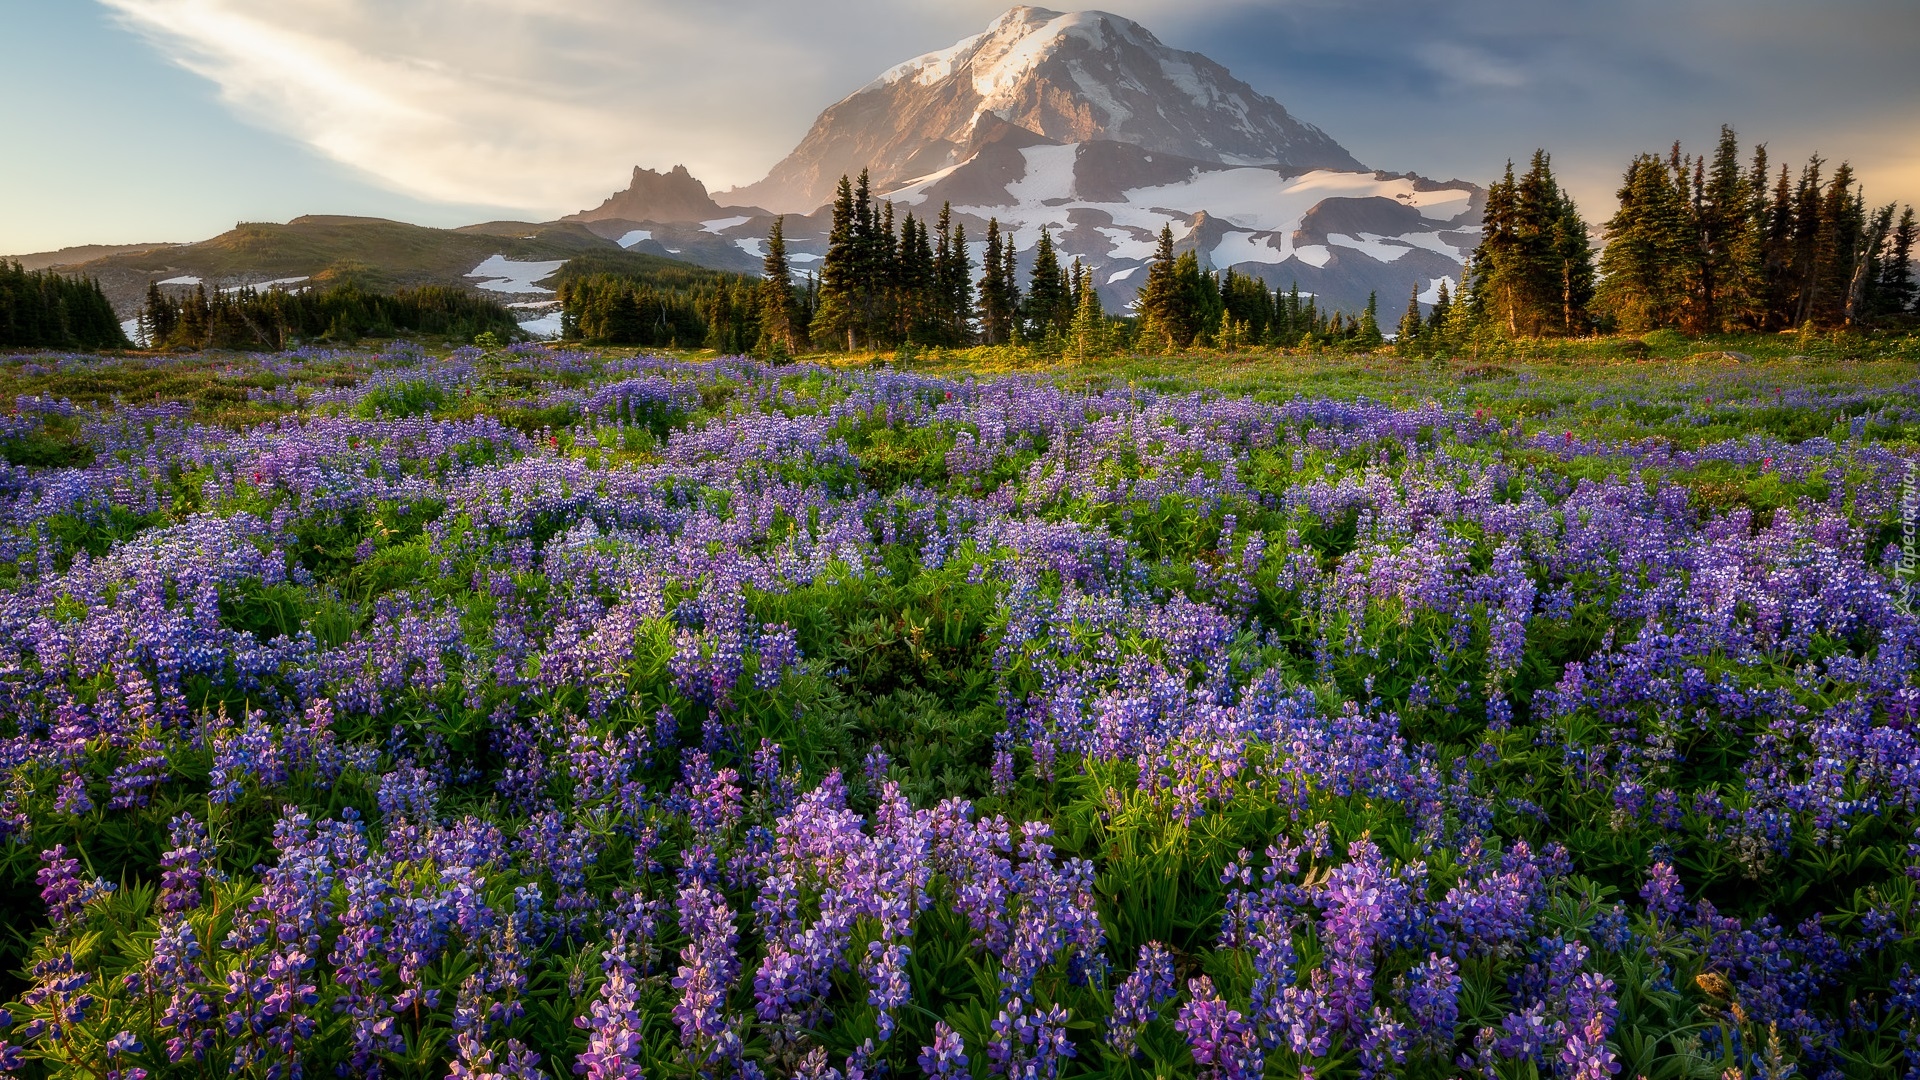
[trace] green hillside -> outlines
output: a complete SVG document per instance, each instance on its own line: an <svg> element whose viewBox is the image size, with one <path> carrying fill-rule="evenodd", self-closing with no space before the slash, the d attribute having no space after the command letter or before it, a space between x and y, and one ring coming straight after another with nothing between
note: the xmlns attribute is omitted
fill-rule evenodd
<svg viewBox="0 0 1920 1080"><path fill-rule="evenodd" d="M350 280L364 287L378 289L437 284L471 285L464 275L494 254L517 260L573 259L590 252L621 261L642 260L671 267L685 266L672 260L626 254L609 241L574 223L494 222L452 230L435 229L375 218L310 215L283 224L247 222L211 239L194 244L112 254L67 269L97 278L116 308L129 312L138 305L150 280L191 275L220 285L305 276L321 283Z"/></svg>

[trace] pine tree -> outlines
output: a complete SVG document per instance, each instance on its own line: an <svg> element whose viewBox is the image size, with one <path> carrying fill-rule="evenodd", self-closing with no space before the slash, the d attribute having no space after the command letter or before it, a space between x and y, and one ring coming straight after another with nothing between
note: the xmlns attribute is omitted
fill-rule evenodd
<svg viewBox="0 0 1920 1080"><path fill-rule="evenodd" d="M1536 150L1528 173L1517 179L1510 161L1504 177L1489 188L1483 238L1472 259L1478 275L1473 285L1491 317L1511 338L1580 333L1586 331L1586 309L1593 287L1591 252L1584 225L1571 198L1559 188L1545 150Z"/></svg>
<svg viewBox="0 0 1920 1080"><path fill-rule="evenodd" d="M784 216L775 217L768 240L768 253L764 261L757 306L759 332L756 353L781 360L791 357L798 348L795 331L797 313L790 267L784 236Z"/></svg>
<svg viewBox="0 0 1920 1080"><path fill-rule="evenodd" d="M1600 261L1600 281L1594 302L1613 317L1622 329L1634 332L1677 324L1687 303L1690 256L1695 245L1691 241L1688 199L1674 181L1674 164L1650 155L1640 155L1630 167L1619 193L1620 207L1606 227L1608 242Z"/></svg>
<svg viewBox="0 0 1920 1080"><path fill-rule="evenodd" d="M1565 335L1584 335L1592 329L1590 308L1596 289L1594 259L1587 226L1570 195L1562 191L1554 218L1549 282L1554 288L1553 296L1559 303L1557 333Z"/></svg>
<svg viewBox="0 0 1920 1080"><path fill-rule="evenodd" d="M1070 283L1060 264L1048 230L1042 227L1023 311L1029 337L1036 341L1066 333L1073 315L1073 302Z"/></svg>
<svg viewBox="0 0 1920 1080"><path fill-rule="evenodd" d="M1176 291L1174 243L1171 227L1163 226L1157 249L1137 298L1136 307L1142 322L1142 337L1166 348L1176 347L1174 327L1182 320L1180 312L1182 305Z"/></svg>
<svg viewBox="0 0 1920 1080"><path fill-rule="evenodd" d="M1201 270L1197 252L1189 250L1176 260L1174 269L1175 291L1178 301L1175 307L1175 321L1172 326L1177 348L1188 348L1199 340L1212 338L1218 330L1223 312L1218 287L1212 276Z"/></svg>
<svg viewBox="0 0 1920 1080"><path fill-rule="evenodd" d="M1745 291L1751 284L1745 279L1740 252L1749 234L1748 224L1751 205L1748 176L1740 164L1737 134L1730 126L1722 125L1710 175L1704 177L1698 188L1696 232L1699 240L1696 303L1690 327L1702 332L1722 332L1735 323L1747 306Z"/></svg>
<svg viewBox="0 0 1920 1080"><path fill-rule="evenodd" d="M970 344L973 301L973 286L964 225L953 223L950 203L943 206L939 220L939 234L935 254L937 289L942 327L942 344L956 347Z"/></svg>
<svg viewBox="0 0 1920 1080"><path fill-rule="evenodd" d="M1442 332L1444 344L1449 351L1464 351L1472 345L1479 330L1482 309L1478 303L1474 285L1477 271L1470 256L1462 269L1459 287L1451 298Z"/></svg>
<svg viewBox="0 0 1920 1080"><path fill-rule="evenodd" d="M1916 226L1914 210L1908 205L1903 210L1897 224L1890 233L1881 263L1876 292L1878 303L1876 314L1881 317L1905 313L1914 306L1916 292L1913 264L1915 242L1920 236L1920 226Z"/></svg>
<svg viewBox="0 0 1920 1080"><path fill-rule="evenodd" d="M1396 349L1403 355L1411 355L1419 340L1423 327L1422 313L1419 299L1420 285L1416 282L1412 289L1407 309L1399 323L1396 333Z"/></svg>
<svg viewBox="0 0 1920 1080"><path fill-rule="evenodd" d="M1013 236L1009 235L1003 244L1002 255L1001 285L1003 290L1003 300L1008 321L1008 344L1023 345L1023 321L1020 314L1023 307L1023 299L1018 283L1017 255Z"/></svg>
<svg viewBox="0 0 1920 1080"><path fill-rule="evenodd" d="M1012 280L1008 274L1006 255L1012 244L1003 245L1002 235L997 218L991 218L988 225L983 271L979 289L978 306L981 334L984 342L989 345L1002 345L1011 341L1015 303Z"/></svg>
<svg viewBox="0 0 1920 1080"><path fill-rule="evenodd" d="M1806 306L1808 320L1820 326L1840 326L1848 322L1857 293L1857 262L1864 254L1861 249L1865 223L1864 208L1854 192L1854 174L1849 162L1843 162L1835 171L1819 204L1819 235L1814 251L1811 298Z"/></svg>
<svg viewBox="0 0 1920 1080"><path fill-rule="evenodd" d="M1081 266L1076 259L1074 277L1076 298L1075 311L1069 330L1069 343L1076 360L1082 361L1105 354L1108 348L1106 321L1091 269Z"/></svg>
<svg viewBox="0 0 1920 1080"><path fill-rule="evenodd" d="M1378 324L1378 316L1377 293L1370 292L1367 305L1355 328L1354 344L1366 349L1378 348L1383 342L1384 338Z"/></svg>
<svg viewBox="0 0 1920 1080"><path fill-rule="evenodd" d="M856 245L856 209L854 192L849 177L842 175L832 213L832 224L827 250L822 263L818 287L818 300L810 328L812 341L851 351L855 347L856 323L855 319Z"/></svg>
<svg viewBox="0 0 1920 1080"><path fill-rule="evenodd" d="M160 349L170 345L177 329L179 318L179 308L164 293L156 282L150 281L140 319L143 332L149 348Z"/></svg>
<svg viewBox="0 0 1920 1080"><path fill-rule="evenodd" d="M1788 273L1791 284L1791 309L1786 321L1788 326L1798 327L1811 323L1819 296L1820 265L1823 245L1822 182L1823 159L1815 155L1803 166L1795 187L1793 198L1791 261Z"/></svg>

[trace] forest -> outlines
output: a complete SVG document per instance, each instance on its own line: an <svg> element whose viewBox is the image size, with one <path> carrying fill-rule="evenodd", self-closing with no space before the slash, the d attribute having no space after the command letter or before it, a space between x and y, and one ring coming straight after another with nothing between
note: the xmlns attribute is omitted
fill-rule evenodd
<svg viewBox="0 0 1920 1080"><path fill-rule="evenodd" d="M44 271L26 271L17 263L0 263L0 346L65 349L112 349L130 346L111 305L95 281Z"/></svg>
<svg viewBox="0 0 1920 1080"><path fill-rule="evenodd" d="M204 284L195 285L191 294L177 299L151 283L139 318L143 335L151 348L277 350L308 341L351 343L363 337L388 338L404 334L448 338L465 342L488 332L505 341L519 331L512 312L498 303L448 286L425 286L378 294L345 282L325 289L217 290L209 294Z"/></svg>
<svg viewBox="0 0 1920 1080"><path fill-rule="evenodd" d="M1231 269L1210 269L1164 229L1147 276L1125 318L1104 313L1085 266L1065 263L1044 229L1024 282L997 218L988 222L983 266L971 266L965 233L948 205L930 222L874 197L867 175L840 181L828 251L819 276L796 282L776 223L762 277L673 288L602 274L565 292L568 337L598 344L706 347L726 354L1016 345L1048 355L1249 347L1376 349L1392 338L1400 355L1451 355L1487 343L1673 330L1687 335L1900 327L1915 319L1914 243L1919 232L1911 206L1871 205L1847 162L1834 167L1815 154L1798 171L1772 166L1764 144L1744 156L1736 131L1725 127L1711 155L1671 151L1637 156L1626 170L1615 211L1599 229L1599 243L1541 149L1522 174L1512 164L1487 188L1484 235L1455 285L1424 304L1416 281L1400 321L1383 328L1376 296L1359 312L1328 311L1294 286L1282 290Z"/></svg>

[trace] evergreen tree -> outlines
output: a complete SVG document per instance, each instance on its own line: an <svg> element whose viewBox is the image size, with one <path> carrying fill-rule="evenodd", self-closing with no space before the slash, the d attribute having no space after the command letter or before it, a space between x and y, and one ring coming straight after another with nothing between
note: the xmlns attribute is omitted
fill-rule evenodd
<svg viewBox="0 0 1920 1080"><path fill-rule="evenodd" d="M1023 312L1029 337L1036 341L1065 334L1073 316L1072 286L1061 266L1048 230L1043 227L1037 247Z"/></svg>
<svg viewBox="0 0 1920 1080"><path fill-rule="evenodd" d="M1891 230L1881 262L1876 290L1877 307L1874 314L1881 317L1905 313L1913 307L1916 295L1913 261L1915 242L1920 230L1917 226L1913 207L1907 206L1903 210L1896 226Z"/></svg>
<svg viewBox="0 0 1920 1080"><path fill-rule="evenodd" d="M1017 292L1009 268L1012 244L1004 242L997 218L991 218L988 225L983 272L979 291L978 306L982 338L987 345L1004 345L1012 340L1017 304Z"/></svg>
<svg viewBox="0 0 1920 1080"><path fill-rule="evenodd" d="M131 347L110 304L95 279L64 276L50 271L27 271L18 263L0 263L0 346L84 349L122 349Z"/></svg>
<svg viewBox="0 0 1920 1080"><path fill-rule="evenodd" d="M1652 155L1641 155L1631 164L1619 193L1620 207L1606 227L1608 241L1600 260L1600 281L1594 301L1626 330L1635 332L1677 324L1687 304L1691 244L1688 198L1674 183L1672 166Z"/></svg>
<svg viewBox="0 0 1920 1080"><path fill-rule="evenodd" d="M1785 322L1788 327L1798 327L1812 322L1818 297L1823 242L1822 185L1823 160L1815 154L1802 169L1794 190L1792 219L1791 260L1788 271L1790 306Z"/></svg>
<svg viewBox="0 0 1920 1080"><path fill-rule="evenodd" d="M1141 320L1142 337L1161 347L1172 348L1177 345L1175 327L1186 321L1182 309L1182 303L1176 289L1174 243L1170 225L1163 225L1157 249L1137 297L1136 308Z"/></svg>
<svg viewBox="0 0 1920 1080"><path fill-rule="evenodd" d="M1366 308L1355 326L1353 342L1359 347L1368 349L1377 348L1383 343L1384 339L1378 324L1377 293L1370 292Z"/></svg>
<svg viewBox="0 0 1920 1080"><path fill-rule="evenodd" d="M756 351L762 355L783 359L793 355L800 347L796 336L797 314L790 264L784 239L784 216L775 217L768 240L768 253L763 264L763 278L759 288L758 306L759 338Z"/></svg>
<svg viewBox="0 0 1920 1080"><path fill-rule="evenodd" d="M1076 259L1074 274L1076 299L1074 315L1069 330L1069 344L1075 359L1080 361L1106 354L1108 346L1106 321L1091 269L1081 266Z"/></svg>
<svg viewBox="0 0 1920 1080"><path fill-rule="evenodd" d="M1481 310L1474 287L1476 276L1473 262L1470 256L1462 269L1459 287L1451 298L1442 330L1443 342L1448 352L1466 350L1473 344L1481 321Z"/></svg>
<svg viewBox="0 0 1920 1080"><path fill-rule="evenodd" d="M951 347L965 346L970 343L973 302L973 284L964 226L953 223L950 203L943 206L939 221L939 233L935 256L937 285L942 323L942 343Z"/></svg>
<svg viewBox="0 0 1920 1080"><path fill-rule="evenodd" d="M1769 201L1762 256L1762 326L1767 329L1778 329L1793 325L1798 291L1793 280L1797 230L1795 192L1788 167L1782 163L1772 197Z"/></svg>
<svg viewBox="0 0 1920 1080"><path fill-rule="evenodd" d="M1423 327L1422 313L1419 298L1419 285L1416 281L1412 289L1407 309L1399 323L1396 333L1396 347L1404 355L1412 355L1420 338Z"/></svg>
<svg viewBox="0 0 1920 1080"><path fill-rule="evenodd" d="M179 308L168 299L155 281L150 281L140 319L143 333L149 348L163 348L174 336L179 320Z"/></svg>
<svg viewBox="0 0 1920 1080"><path fill-rule="evenodd" d="M1557 333L1565 335L1584 335L1592 329L1591 304L1596 291L1594 258L1587 227L1570 195L1562 191L1554 217L1549 280L1555 288L1553 297L1559 301Z"/></svg>
<svg viewBox="0 0 1920 1080"><path fill-rule="evenodd" d="M1746 290L1750 288L1741 254L1750 235L1748 224L1752 207L1747 176L1740 162L1737 135L1732 127L1723 124L1710 173L1696 187L1696 234L1698 242L1693 310L1688 328L1696 332L1720 332L1737 323L1748 306Z"/></svg>
<svg viewBox="0 0 1920 1080"><path fill-rule="evenodd" d="M1821 326L1840 326L1850 321L1853 305L1857 297L1859 261L1863 259L1862 239L1865 228L1865 210L1854 190L1854 174L1849 162L1843 162L1836 170L1819 203L1819 228L1814 250L1810 296L1805 304L1806 320Z"/></svg>
<svg viewBox="0 0 1920 1080"><path fill-rule="evenodd" d="M1472 259L1479 275L1473 284L1489 315L1511 338L1580 333L1586 330L1586 310L1593 288L1591 253L1585 227L1571 198L1559 188L1545 150L1537 150L1526 175L1516 179L1511 161L1503 178L1489 188L1483 238Z"/></svg>
<svg viewBox="0 0 1920 1080"><path fill-rule="evenodd" d="M849 178L843 175L840 181L832 213L832 225L819 279L817 304L810 328L810 336L814 342L848 350L855 348L856 320L855 316L856 248L855 196Z"/></svg>
<svg viewBox="0 0 1920 1080"><path fill-rule="evenodd" d="M1017 255L1013 235L1008 235L1003 243L1001 281L1003 291L1003 299L1008 317L1008 344L1023 345L1023 321L1020 314L1023 309L1023 299L1018 283Z"/></svg>

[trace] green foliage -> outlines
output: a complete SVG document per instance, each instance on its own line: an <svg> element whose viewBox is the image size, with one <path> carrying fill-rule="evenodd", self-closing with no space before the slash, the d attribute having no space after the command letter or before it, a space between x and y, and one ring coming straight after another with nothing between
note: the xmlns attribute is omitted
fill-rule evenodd
<svg viewBox="0 0 1920 1080"><path fill-rule="evenodd" d="M25 271L19 264L0 263L0 346L72 349L113 349L130 347L111 306L95 280L64 276L48 271Z"/></svg>
<svg viewBox="0 0 1920 1080"><path fill-rule="evenodd" d="M520 332L511 312L499 304L453 287L435 286L399 289L390 294L368 293L355 283L323 289L216 292L210 295L202 285L179 301L151 285L141 319L153 348L277 350L298 341L323 340L350 343L364 337L389 338L408 333L466 341L488 333L496 342L513 338Z"/></svg>

